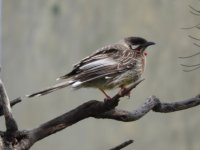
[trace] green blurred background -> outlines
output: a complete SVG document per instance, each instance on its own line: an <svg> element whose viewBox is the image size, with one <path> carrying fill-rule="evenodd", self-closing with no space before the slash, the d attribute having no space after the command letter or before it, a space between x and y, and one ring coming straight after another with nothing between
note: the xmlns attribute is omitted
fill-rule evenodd
<svg viewBox="0 0 200 150"><path fill-rule="evenodd" d="M54 84L56 78L70 71L72 65L98 48L117 41L127 36L140 36L157 43L157 45L148 48L148 57L146 70L144 74L145 81L134 90L130 100L126 98L120 102L119 108L127 110L131 110L135 109L143 103L148 96L152 95L156 95L164 101L169 102L188 98L194 96L199 93L200 85L199 75L200 69L192 72L186 73L182 71L181 63L188 64L200 63L200 55L190 59L180 60L178 56L187 56L200 51L200 49L191 43L195 42L188 37L189 34L200 38L200 31L196 29L190 30L182 30L181 28L195 25L199 23L200 17L191 14L188 5L191 5L200 10L200 2L197 0L173 0L173 1L161 0L75 0L3 0L3 38L2 63L3 69L2 74L4 83L7 89L10 99L25 95L37 90ZM35 144L32 148L34 150L63 149L76 150L80 149L87 150L105 150L117 145L129 139L134 139L136 142L125 149L130 150L162 150L199 150L200 146L200 125L199 106L188 110L167 114L160 114L151 112L140 120L136 122L123 123L112 120L99 120L91 118L82 121ZM69 88L67 88L43 97L26 100L14 107L13 112L20 129L28 129L33 128L46 121L64 113L89 100L93 99L102 100L104 96L98 90L92 89L83 89L75 91ZM4 130L3 122L3 118L1 118L0 128ZM113 95L117 91L111 91L109 95Z"/></svg>

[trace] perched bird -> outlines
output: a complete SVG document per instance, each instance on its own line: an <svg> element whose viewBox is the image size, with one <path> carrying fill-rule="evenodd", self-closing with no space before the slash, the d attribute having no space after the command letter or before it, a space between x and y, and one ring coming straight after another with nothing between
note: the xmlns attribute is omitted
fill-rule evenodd
<svg viewBox="0 0 200 150"><path fill-rule="evenodd" d="M156 44L154 42L150 42L140 37L127 37L122 40L118 42L101 48L92 54L83 59L78 63L74 65L72 71L58 78L57 80L66 80L53 86L32 94L26 96L31 97L44 95L62 88L69 86L69 85L74 88L77 89L84 87L98 88L99 90L103 92L107 99L111 98L106 94L105 90L111 89L119 87L123 91L126 87L126 86L137 81L141 76L144 71L145 65L146 54L145 50L148 46Z"/></svg>

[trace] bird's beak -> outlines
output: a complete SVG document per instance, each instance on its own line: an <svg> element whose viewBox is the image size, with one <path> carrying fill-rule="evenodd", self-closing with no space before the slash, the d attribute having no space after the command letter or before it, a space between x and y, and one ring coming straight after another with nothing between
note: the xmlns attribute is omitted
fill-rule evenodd
<svg viewBox="0 0 200 150"><path fill-rule="evenodd" d="M153 42L146 42L146 43L142 45L143 49L144 52L146 48L151 45L155 45L155 43Z"/></svg>
<svg viewBox="0 0 200 150"><path fill-rule="evenodd" d="M147 43L143 44L143 48L144 46L145 48L151 45L155 45L155 43L153 42L145 42Z"/></svg>

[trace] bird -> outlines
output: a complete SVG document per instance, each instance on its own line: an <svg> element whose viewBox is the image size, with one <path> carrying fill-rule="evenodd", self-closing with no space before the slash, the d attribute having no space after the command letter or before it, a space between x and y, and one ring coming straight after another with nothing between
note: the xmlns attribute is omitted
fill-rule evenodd
<svg viewBox="0 0 200 150"><path fill-rule="evenodd" d="M113 44L108 45L98 49L93 53L80 61L74 65L71 71L60 77L56 79L62 81L55 85L34 93L25 96L29 98L37 96L42 96L60 89L70 86L75 89L86 88L96 88L100 90L104 94L106 98L104 99L112 99L104 90L110 90L116 88L120 88L120 91L123 91L129 85L139 80L144 72L146 62L146 58L147 52L145 51L147 47L155 44L154 42L150 42L143 38L131 36L132 37L127 37Z"/></svg>

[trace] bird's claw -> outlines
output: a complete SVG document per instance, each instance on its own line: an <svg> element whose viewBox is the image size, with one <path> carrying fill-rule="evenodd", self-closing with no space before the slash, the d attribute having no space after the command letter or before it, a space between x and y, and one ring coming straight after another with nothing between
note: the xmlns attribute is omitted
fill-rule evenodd
<svg viewBox="0 0 200 150"><path fill-rule="evenodd" d="M104 98L104 102L107 102L111 100L112 98L110 96L106 96L106 98Z"/></svg>
<svg viewBox="0 0 200 150"><path fill-rule="evenodd" d="M130 97L131 93L129 91L127 94L123 94L126 93L127 89L128 88L122 87L121 88L118 94L121 96L128 96L128 99L130 99Z"/></svg>

